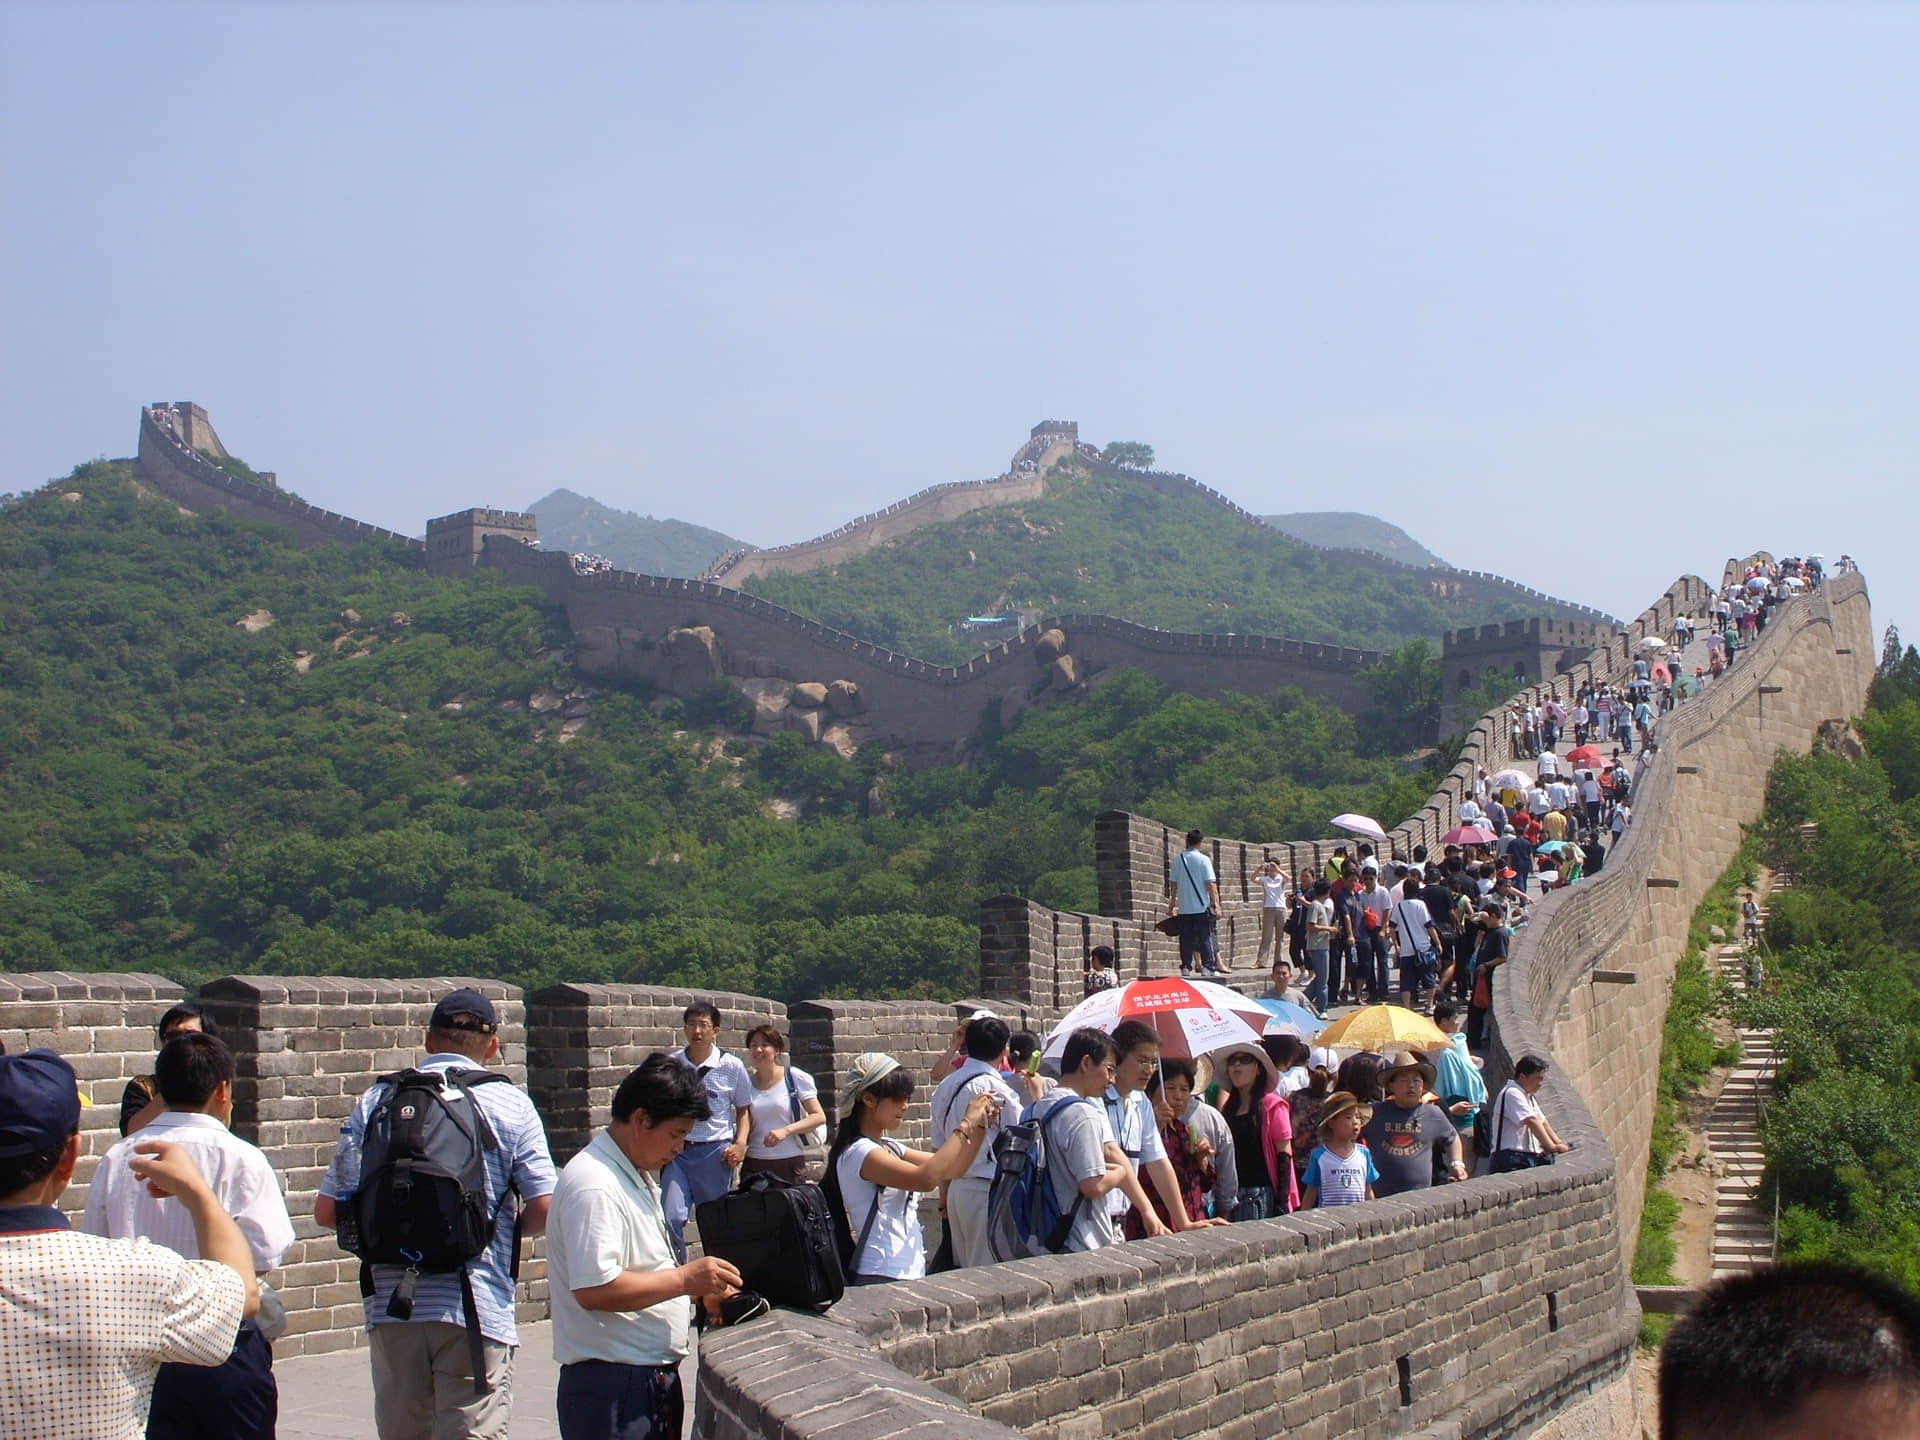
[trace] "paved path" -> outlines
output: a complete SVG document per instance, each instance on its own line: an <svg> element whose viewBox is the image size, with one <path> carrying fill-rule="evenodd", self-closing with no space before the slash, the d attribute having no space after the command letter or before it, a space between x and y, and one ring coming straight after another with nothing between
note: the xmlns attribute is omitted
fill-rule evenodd
<svg viewBox="0 0 1920 1440"><path fill-rule="evenodd" d="M372 1440L374 1433L368 1351L360 1348L323 1355L290 1358L274 1365L280 1392L279 1440ZM522 1343L516 1355L511 1440L559 1440L554 1404L558 1370L553 1358L550 1322L520 1325ZM695 1383L695 1359L692 1354L681 1371L688 1398L686 1435L692 1435L692 1399Z"/></svg>
<svg viewBox="0 0 1920 1440"><path fill-rule="evenodd" d="M1772 1098L1777 1061L1774 1031L1765 1029L1738 1029L1735 1033L1741 1047L1741 1060L1732 1070L1706 1122L1706 1134L1720 1168L1716 1186L1712 1260L1712 1277L1742 1273L1771 1262L1776 1251L1771 1219L1757 1203L1765 1162L1759 1131L1759 1114ZM1716 946L1717 967L1740 995L1747 992L1746 955L1742 945L1728 942ZM1775 877L1768 882L1769 895L1786 887L1783 878Z"/></svg>

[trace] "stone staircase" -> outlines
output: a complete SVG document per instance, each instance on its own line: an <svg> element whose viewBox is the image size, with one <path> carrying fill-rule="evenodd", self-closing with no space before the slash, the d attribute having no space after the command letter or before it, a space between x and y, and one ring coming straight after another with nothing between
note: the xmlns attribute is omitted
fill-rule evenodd
<svg viewBox="0 0 1920 1440"><path fill-rule="evenodd" d="M1716 1186L1712 1258L1712 1277L1746 1272L1775 1259L1775 1241L1770 1217L1757 1202L1765 1163L1759 1132L1759 1113L1771 1101L1777 1057L1772 1029L1736 1029L1742 1057L1730 1074L1706 1121L1706 1135L1720 1168ZM1728 941L1716 946L1716 964L1738 994L1747 992L1746 953L1742 945ZM1788 887L1789 876L1771 876L1766 891L1770 895Z"/></svg>

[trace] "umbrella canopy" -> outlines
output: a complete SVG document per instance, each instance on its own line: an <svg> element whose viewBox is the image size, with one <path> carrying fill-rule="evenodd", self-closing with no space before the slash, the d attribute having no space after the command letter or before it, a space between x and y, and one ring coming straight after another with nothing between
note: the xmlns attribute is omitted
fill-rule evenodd
<svg viewBox="0 0 1920 1440"><path fill-rule="evenodd" d="M1662 663L1652 666L1652 676L1657 682L1668 683L1673 679L1667 664Z"/></svg>
<svg viewBox="0 0 1920 1440"><path fill-rule="evenodd" d="M1448 1037L1431 1021L1404 1007L1388 1004L1376 1004L1359 1009L1336 1021L1319 1033L1318 1044L1333 1048L1380 1052L1393 1048L1430 1049L1450 1042Z"/></svg>
<svg viewBox="0 0 1920 1440"><path fill-rule="evenodd" d="M1265 1034L1290 1034L1302 1039L1312 1040L1325 1028L1326 1023L1304 1007L1280 999L1262 998L1255 1002L1272 1016L1264 1030Z"/></svg>
<svg viewBox="0 0 1920 1440"><path fill-rule="evenodd" d="M1152 1024L1160 1036L1163 1056L1191 1058L1232 1045L1256 1046L1271 1017L1267 1009L1225 986L1178 977L1134 981L1120 987L1094 993L1072 1009L1049 1034L1042 1054L1048 1058L1059 1059L1073 1030L1090 1027L1111 1032L1120 1022L1134 1018Z"/></svg>
<svg viewBox="0 0 1920 1440"><path fill-rule="evenodd" d="M1333 818L1330 823L1334 828L1373 839L1383 841L1388 838L1385 831L1378 822L1369 817L1353 813L1344 813Z"/></svg>
<svg viewBox="0 0 1920 1440"><path fill-rule="evenodd" d="M1537 852L1545 854L1557 854L1570 848L1567 841L1547 841L1535 847Z"/></svg>
<svg viewBox="0 0 1920 1440"><path fill-rule="evenodd" d="M1479 845L1490 844L1497 838L1489 828L1479 825L1470 824L1457 827L1446 832L1442 837L1442 843L1448 845Z"/></svg>
<svg viewBox="0 0 1920 1440"><path fill-rule="evenodd" d="M1655 636L1647 636L1642 639L1639 648L1644 651L1656 651L1666 648L1666 641Z"/></svg>
<svg viewBox="0 0 1920 1440"><path fill-rule="evenodd" d="M1566 760L1576 768L1597 766L1602 763L1603 758L1600 750L1592 745L1577 746L1566 753Z"/></svg>
<svg viewBox="0 0 1920 1440"><path fill-rule="evenodd" d="M1533 778L1516 769L1502 769L1491 777L1489 783L1492 789L1497 790L1503 789L1526 790L1533 784Z"/></svg>

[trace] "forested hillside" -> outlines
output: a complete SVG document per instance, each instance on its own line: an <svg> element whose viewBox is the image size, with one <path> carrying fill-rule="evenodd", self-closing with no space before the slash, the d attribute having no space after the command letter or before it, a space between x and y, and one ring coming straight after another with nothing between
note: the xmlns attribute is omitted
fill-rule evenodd
<svg viewBox="0 0 1920 1440"><path fill-rule="evenodd" d="M1324 511L1268 515L1260 518L1285 534L1312 544L1340 549L1367 550L1415 566L1445 565L1445 561L1422 545L1399 526L1375 516L1356 512Z"/></svg>
<svg viewBox="0 0 1920 1440"><path fill-rule="evenodd" d="M1389 650L1414 637L1437 637L1446 629L1518 617L1512 605L1437 600L1421 574L1302 545L1282 534L1251 526L1200 495L1167 495L1135 482L1070 467L1053 472L1041 500L986 509L920 530L843 564L805 573L777 573L751 579L742 588L853 634L925 658L953 662L992 642L952 630L965 616L1030 608L1051 613L1103 613L1162 628L1209 633L1257 634Z"/></svg>
<svg viewBox="0 0 1920 1440"><path fill-rule="evenodd" d="M690 578L700 575L715 558L743 543L719 532L675 519L659 519L611 507L563 487L532 503L528 510L536 517L543 548L604 555L620 568L638 573Z"/></svg>
<svg viewBox="0 0 1920 1440"><path fill-rule="evenodd" d="M1766 995L1750 1003L1746 1023L1775 1026L1783 1056L1776 1105L1763 1117L1769 1180L1780 1192L1783 1257L1845 1259L1882 1269L1910 1287L1920 1287L1920 1137L1911 1121L1913 1087L1920 1074L1920 657L1910 648L1882 671L1859 726L1867 754L1857 762L1826 753L1782 759L1773 771L1759 845L1765 862L1792 875L1792 889L1773 895L1766 931L1771 977Z"/></svg>
<svg viewBox="0 0 1920 1440"><path fill-rule="evenodd" d="M1431 781L1363 748L1349 716L1300 695L1209 703L1167 694L1146 676L1122 672L1084 703L1025 716L1010 734L982 736L976 766L896 774L871 750L850 763L787 734L766 743L719 729L739 708L729 689L698 704L575 687L560 617L485 570L466 580L433 580L382 547L299 549L281 531L137 495L126 462L98 462L53 487L0 503L0 965L10 969L147 970L190 982L228 972L497 975L527 986L573 978L726 986L780 997L958 995L976 984L978 901L1001 891L1092 909L1091 818L1104 807L1132 807L1220 833L1292 839L1318 835L1333 812L1362 809L1392 823L1423 801Z"/></svg>

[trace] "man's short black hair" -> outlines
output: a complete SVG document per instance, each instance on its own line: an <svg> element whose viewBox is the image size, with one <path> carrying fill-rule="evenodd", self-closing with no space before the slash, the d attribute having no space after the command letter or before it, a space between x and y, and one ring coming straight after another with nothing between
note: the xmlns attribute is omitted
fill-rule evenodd
<svg viewBox="0 0 1920 1440"><path fill-rule="evenodd" d="M170 1108L196 1110L206 1105L219 1085L234 1078L234 1061L230 1049L220 1038L203 1033L185 1032L176 1035L161 1048L155 1063L155 1089Z"/></svg>
<svg viewBox="0 0 1920 1440"><path fill-rule="evenodd" d="M1111 1034L1118 1057L1124 1058L1141 1045L1151 1045L1157 1048L1163 1043L1158 1031L1149 1023L1135 1019L1130 1019L1117 1025Z"/></svg>
<svg viewBox="0 0 1920 1440"><path fill-rule="evenodd" d="M1199 846L1204 838L1203 832L1198 829L1191 829L1186 834L1185 841L1187 848L1193 848Z"/></svg>
<svg viewBox="0 0 1920 1440"><path fill-rule="evenodd" d="M0 1159L0 1197L11 1196L45 1179L55 1171L66 1148L67 1139L63 1139L50 1147L32 1155Z"/></svg>
<svg viewBox="0 0 1920 1440"><path fill-rule="evenodd" d="M714 1004L707 1000L695 1000L687 1006L683 1012L683 1025L700 1016L708 1018L716 1031L721 1028L721 1014Z"/></svg>
<svg viewBox="0 0 1920 1440"><path fill-rule="evenodd" d="M1437 1001L1433 1007L1433 1019L1437 1025L1458 1017L1459 1012L1458 1007L1448 1001Z"/></svg>
<svg viewBox="0 0 1920 1440"><path fill-rule="evenodd" d="M1116 958L1115 950L1111 947L1104 945L1093 946L1089 954L1090 964L1105 968L1112 966Z"/></svg>
<svg viewBox="0 0 1920 1440"><path fill-rule="evenodd" d="M1011 1031L1006 1021L995 1016L987 1016L970 1020L967 1025L964 1040L965 1049L969 1058L987 1062L995 1062L1007 1051Z"/></svg>
<svg viewBox="0 0 1920 1440"><path fill-rule="evenodd" d="M1920 1404L1920 1300L1891 1282L1851 1267L1825 1263L1777 1265L1715 1281L1670 1331L1659 1356L1659 1415L1662 1440L1762 1440L1791 1426L1800 1407L1817 1392L1893 1388Z"/></svg>
<svg viewBox="0 0 1920 1440"><path fill-rule="evenodd" d="M1079 1072L1086 1058L1093 1058L1097 1064L1118 1060L1119 1053L1112 1037L1104 1031L1085 1026L1070 1035L1062 1055L1061 1072L1064 1077Z"/></svg>
<svg viewBox="0 0 1920 1440"><path fill-rule="evenodd" d="M164 1041L173 1027L187 1020L197 1020L201 1033L214 1036L219 1034L218 1025L200 1004L193 1002L181 1002L170 1007L162 1016L156 1026L156 1034Z"/></svg>
<svg viewBox="0 0 1920 1440"><path fill-rule="evenodd" d="M1546 1073L1551 1068L1548 1060L1539 1055L1528 1053L1521 1056L1514 1065L1513 1074L1517 1078Z"/></svg>
<svg viewBox="0 0 1920 1440"><path fill-rule="evenodd" d="M703 1082L695 1070L657 1050L650 1055L620 1083L612 1099L612 1115L615 1123L625 1123L637 1111L644 1111L653 1126L681 1118L704 1121L710 1117L709 1099Z"/></svg>

